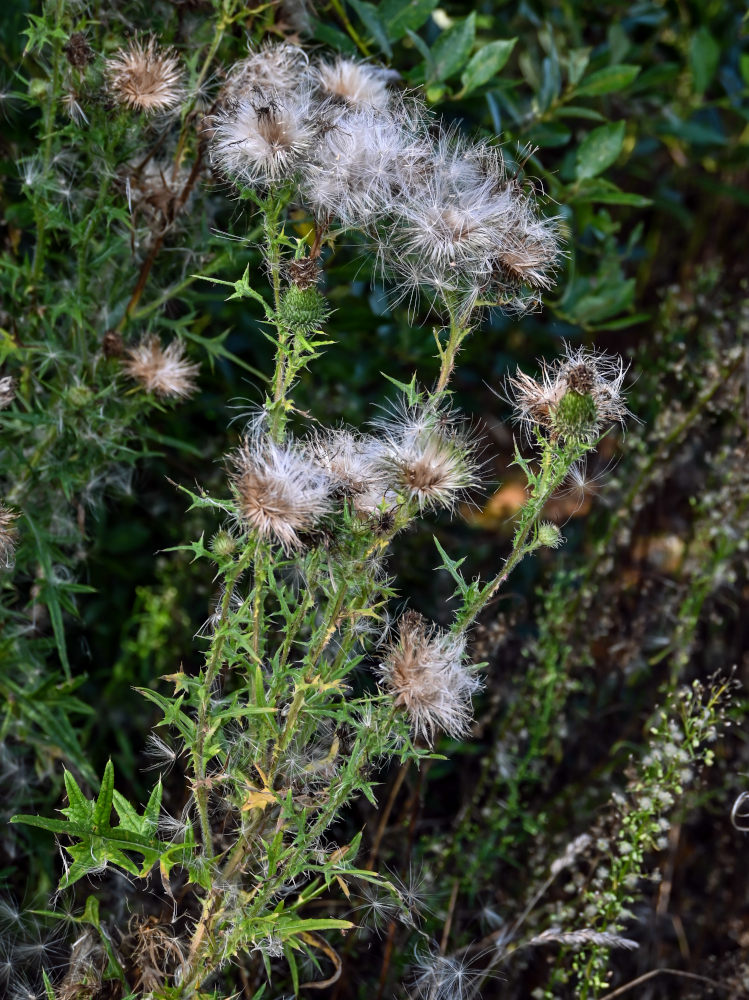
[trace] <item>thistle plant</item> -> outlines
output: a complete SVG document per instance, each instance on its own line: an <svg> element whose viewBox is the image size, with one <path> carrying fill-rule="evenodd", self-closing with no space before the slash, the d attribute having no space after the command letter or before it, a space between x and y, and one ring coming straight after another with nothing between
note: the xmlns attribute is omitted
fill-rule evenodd
<svg viewBox="0 0 749 1000"><path fill-rule="evenodd" d="M255 979L283 956L298 991L302 956L310 960L318 988L340 975L339 934L354 928L356 915L330 916L324 909L364 884L387 899L393 913L414 925L411 902L396 882L357 863L358 836L343 845L328 840L340 812L359 794L373 799L377 769L393 758L419 761L431 755L439 735L466 736L481 675L468 658L469 629L520 561L539 547L560 545L560 530L542 519L545 504L611 424L624 421L623 365L602 354L569 348L563 361L544 368L540 382L520 373L507 382L530 452L515 454L529 484L509 557L489 582L465 581L460 563L439 547L443 565L457 585L452 625L442 627L407 609L391 624L396 587L387 570L388 555L408 525L469 498L482 479L477 440L453 405L449 386L459 348L487 304L513 310L533 308L551 281L560 256L556 220L543 217L532 195L507 174L497 146L470 143L434 120L418 97L395 93L386 70L348 59L310 61L300 48L285 43L256 50L232 68L201 128L211 161L255 214L271 294L257 289L248 269L237 280L206 279L260 309L276 353L266 396L227 455L223 492L181 487L211 535L177 548L210 565L219 599L197 638L202 661L197 673L176 666L164 679L170 690L143 688L141 693L160 713L149 748L185 781L178 815L162 810L163 783L159 778L142 810L116 789L114 764L108 762L95 797L88 798L71 770L64 771L67 800L60 819L22 814L14 819L64 837L62 891L88 877L118 870L141 882L158 866L166 916L153 919L137 905L127 926L116 927L91 895L79 920L88 926L86 955L71 955L63 990L119 981L123 990L170 1000L220 994L228 963L240 961ZM364 429L315 426L293 401L296 382L330 344L323 329L330 310L321 289L327 246L349 231L363 234L399 298L425 294L437 316L447 317L446 333L435 332L441 366L433 388L396 381L399 397ZM173 112L185 95L175 55L152 38L135 42L105 63L108 86L115 102L145 116ZM186 358L182 344L151 333L125 344L116 330L106 340L105 359L155 402L187 398L197 390L198 366ZM300 205L312 220L307 237L289 237L289 211ZM144 195L148 175L141 167L127 184L135 203L160 204ZM163 223L186 204L189 182L177 196L163 179L174 209L160 208ZM8 507L3 528L5 553L13 553L12 511Z"/></svg>

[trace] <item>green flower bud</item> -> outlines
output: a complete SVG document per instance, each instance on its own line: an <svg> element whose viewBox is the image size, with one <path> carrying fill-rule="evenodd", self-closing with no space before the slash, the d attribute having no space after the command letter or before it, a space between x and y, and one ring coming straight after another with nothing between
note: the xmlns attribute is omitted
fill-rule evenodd
<svg viewBox="0 0 749 1000"><path fill-rule="evenodd" d="M563 540L560 530L556 525L551 522L541 522L538 526L537 544L544 547L555 548L559 547Z"/></svg>
<svg viewBox="0 0 749 1000"><path fill-rule="evenodd" d="M236 549L237 543L235 538L227 531L220 529L212 538L210 544L211 549L216 556L220 558L224 558L232 555Z"/></svg>
<svg viewBox="0 0 749 1000"><path fill-rule="evenodd" d="M92 398L92 391L85 385L78 384L70 387L66 393L67 400L73 409L80 409L86 406Z"/></svg>
<svg viewBox="0 0 749 1000"><path fill-rule="evenodd" d="M279 314L282 324L291 330L302 332L308 332L321 326L327 319L329 312L325 299L314 287L302 288L292 284L284 294L280 302Z"/></svg>
<svg viewBox="0 0 749 1000"><path fill-rule="evenodd" d="M552 426L557 435L565 440L581 443L592 441L597 435L599 428L599 416L595 400L591 394L578 392L570 388L561 398L554 408L551 417Z"/></svg>

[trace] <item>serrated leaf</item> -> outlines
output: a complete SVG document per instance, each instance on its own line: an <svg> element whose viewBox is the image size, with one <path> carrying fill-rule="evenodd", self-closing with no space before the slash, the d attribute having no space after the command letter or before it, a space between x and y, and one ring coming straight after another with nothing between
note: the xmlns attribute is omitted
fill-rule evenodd
<svg viewBox="0 0 749 1000"><path fill-rule="evenodd" d="M432 64L429 82L440 82L448 79L462 68L469 56L475 40L475 29L476 15L473 11L468 17L456 22L449 28L441 33L431 48Z"/></svg>
<svg viewBox="0 0 749 1000"><path fill-rule="evenodd" d="M163 789L161 778L160 776L151 793L143 814L143 820L144 832L153 832L157 829Z"/></svg>
<svg viewBox="0 0 749 1000"><path fill-rule="evenodd" d="M109 830L113 800L114 784L114 769L111 759L107 762L93 814L93 831L98 834Z"/></svg>
<svg viewBox="0 0 749 1000"><path fill-rule="evenodd" d="M61 810L71 821L85 825L92 819L92 808L91 803L83 794L71 772L64 769L64 781L69 805Z"/></svg>
<svg viewBox="0 0 749 1000"><path fill-rule="evenodd" d="M121 825L126 828L134 830L139 829L140 823L140 818L131 803L120 793L115 790L113 794L113 803Z"/></svg>
<svg viewBox="0 0 749 1000"><path fill-rule="evenodd" d="M461 95L467 94L487 83L503 69L510 57L518 38L512 38L507 40L495 40L485 45L472 56L461 77L463 88Z"/></svg>
<svg viewBox="0 0 749 1000"><path fill-rule="evenodd" d="M633 64L619 64L603 68L589 75L575 90L575 97L588 96L597 96L620 91L624 89L632 83L639 73L641 68Z"/></svg>
<svg viewBox="0 0 749 1000"><path fill-rule="evenodd" d="M579 181L597 176L614 163L619 156L623 146L625 134L625 121L621 121L601 126L593 130L587 135L578 148L576 174Z"/></svg>
<svg viewBox="0 0 749 1000"><path fill-rule="evenodd" d="M460 572L460 566L464 563L466 556L458 560L453 560L446 552L436 537L433 538L434 543L442 559L442 566L450 575L457 585L458 589L455 593L465 596L468 586L463 576Z"/></svg>
<svg viewBox="0 0 749 1000"><path fill-rule="evenodd" d="M396 379L382 372L383 377L394 385L403 392L410 406L416 406L420 397L416 382L416 375L414 374L410 383L407 384Z"/></svg>

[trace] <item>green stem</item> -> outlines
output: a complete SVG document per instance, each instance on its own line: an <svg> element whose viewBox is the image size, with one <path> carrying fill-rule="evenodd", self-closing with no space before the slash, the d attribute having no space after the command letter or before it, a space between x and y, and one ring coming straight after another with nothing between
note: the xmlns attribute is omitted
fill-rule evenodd
<svg viewBox="0 0 749 1000"><path fill-rule="evenodd" d="M436 395L442 394L446 390L454 368L458 352L463 341L471 331L470 327L463 325L456 317L454 311L451 307L450 313L451 319L447 344L443 348L440 342L438 331L434 334L440 356L440 371L434 391Z"/></svg>
<svg viewBox="0 0 749 1000"><path fill-rule="evenodd" d="M225 589L220 606L218 620L210 655L203 678L201 703L198 713L195 743L192 754L195 779L195 796L199 817L204 850L208 853L212 853L212 837L210 823L208 816L208 796L206 782L205 744L211 688L221 667L222 653L226 635L225 628L231 604L234 587L239 578L257 555L257 548L248 546L227 575L225 582Z"/></svg>
<svg viewBox="0 0 749 1000"><path fill-rule="evenodd" d="M365 57L369 57L370 53L369 48L356 31L351 23L343 5L339 0L332 0L331 5L338 15L351 38Z"/></svg>
<svg viewBox="0 0 749 1000"><path fill-rule="evenodd" d="M499 573L483 587L466 603L457 616L452 628L455 633L461 632L473 622L481 611L495 595L524 557L537 546L528 538L536 529L545 505L555 491L565 479L571 466L589 450L586 446L555 451L558 446L545 442L540 472L534 484L531 496L521 510L512 548Z"/></svg>

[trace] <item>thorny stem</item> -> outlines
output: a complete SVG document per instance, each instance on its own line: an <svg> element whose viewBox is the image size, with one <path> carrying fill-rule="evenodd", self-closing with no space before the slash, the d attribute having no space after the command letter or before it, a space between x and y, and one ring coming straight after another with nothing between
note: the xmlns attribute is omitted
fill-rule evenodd
<svg viewBox="0 0 749 1000"><path fill-rule="evenodd" d="M208 795L206 783L205 743L211 688L220 669L223 647L225 639L225 627L229 612L234 588L240 576L247 568L257 553L258 549L248 546L227 576L210 656L203 676L203 695L198 713L195 745L193 749L193 769L195 777L195 797L199 815L203 847L207 854L212 854L212 837L210 823L208 816Z"/></svg>
<svg viewBox="0 0 749 1000"><path fill-rule="evenodd" d="M435 330L434 334L440 358L440 371L434 391L435 395L440 395L446 390L454 368L458 352L463 341L471 331L470 327L460 322L451 307L450 312L450 325L448 339L446 345L442 347L439 337L439 332Z"/></svg>
<svg viewBox="0 0 749 1000"><path fill-rule="evenodd" d="M457 633L462 631L473 622L484 607L489 603L517 566L535 546L529 537L536 528L545 504L564 480L571 467L589 448L581 446L573 450L555 451L552 443L545 443L539 476L534 483L531 495L520 511L518 528L514 537L512 549L498 574L480 589L476 595L466 603L457 616L452 630Z"/></svg>
<svg viewBox="0 0 749 1000"><path fill-rule="evenodd" d="M278 237L279 232L278 220L280 212L280 204L276 202L271 204L265 213L264 224L266 247L266 257L272 285L274 307L277 317L280 309L281 290L280 286L281 262L281 250ZM277 321L277 346L273 384L273 401L280 405L285 395L286 353L286 343L289 331ZM274 418L274 431L279 434L278 420Z"/></svg>

